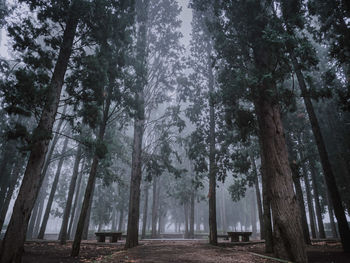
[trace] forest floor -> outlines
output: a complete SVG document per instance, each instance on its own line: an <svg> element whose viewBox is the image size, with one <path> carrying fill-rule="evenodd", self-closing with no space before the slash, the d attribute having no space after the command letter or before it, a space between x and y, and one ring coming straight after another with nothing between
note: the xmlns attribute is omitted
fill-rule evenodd
<svg viewBox="0 0 350 263"><path fill-rule="evenodd" d="M251 244L238 246L228 242L220 242L220 246L216 247L209 245L206 240L201 241L175 240L162 240L148 241L141 241L139 246L128 250L124 250L124 242L116 243L97 243L93 241L85 242L81 245L81 252L79 258L74 258L70 257L71 243L69 242L63 246L56 242L49 241L39 242L26 242L22 263L108 263L123 262L127 263L135 262L139 263L143 262L147 263L176 262L194 263L205 262L211 263L222 262L229 262L270 263L278 262L270 259L263 258L259 255L273 256L264 253L264 244ZM342 253L340 243L328 242L318 242L308 248L309 263L343 263L350 262L350 254Z"/></svg>

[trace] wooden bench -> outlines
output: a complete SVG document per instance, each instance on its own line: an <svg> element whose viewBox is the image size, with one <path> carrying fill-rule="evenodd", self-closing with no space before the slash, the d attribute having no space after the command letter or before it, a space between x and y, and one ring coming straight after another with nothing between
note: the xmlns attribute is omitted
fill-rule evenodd
<svg viewBox="0 0 350 263"><path fill-rule="evenodd" d="M95 233L98 242L105 242L106 237L110 237L110 242L112 243L116 242L121 239L122 235L122 232L97 232Z"/></svg>
<svg viewBox="0 0 350 263"><path fill-rule="evenodd" d="M252 234L252 232L227 232L228 236L231 238L231 242L240 242L240 237L242 237L242 242L249 242L249 238Z"/></svg>

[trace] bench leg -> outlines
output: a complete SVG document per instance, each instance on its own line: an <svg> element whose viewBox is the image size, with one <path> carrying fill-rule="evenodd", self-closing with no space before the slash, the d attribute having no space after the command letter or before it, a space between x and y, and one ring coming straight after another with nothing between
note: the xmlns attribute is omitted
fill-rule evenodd
<svg viewBox="0 0 350 263"><path fill-rule="evenodd" d="M231 242L239 242L239 236L231 236Z"/></svg>
<svg viewBox="0 0 350 263"><path fill-rule="evenodd" d="M118 241L118 236L111 236L110 241L112 243L117 243Z"/></svg>
<svg viewBox="0 0 350 263"><path fill-rule="evenodd" d="M98 236L98 242L105 242L105 236Z"/></svg>

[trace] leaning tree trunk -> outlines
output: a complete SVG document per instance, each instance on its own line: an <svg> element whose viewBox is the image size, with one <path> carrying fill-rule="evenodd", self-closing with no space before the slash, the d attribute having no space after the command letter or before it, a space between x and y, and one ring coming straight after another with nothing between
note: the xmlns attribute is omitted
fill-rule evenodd
<svg viewBox="0 0 350 263"><path fill-rule="evenodd" d="M25 159L25 157L21 155L17 157L19 158L18 159L17 162L11 176L10 183L3 206L1 211L0 218L0 232L2 228L6 217L13 193L15 189L16 185L17 182L20 177L20 175L23 171L23 163Z"/></svg>
<svg viewBox="0 0 350 263"><path fill-rule="evenodd" d="M91 209L93 193L96 179L99 160L100 159L96 151L93 158L93 159L87 184L85 191L84 198L79 218L75 235L72 247L71 256L74 257L79 255L81 241L83 236L84 226L89 224L85 221L89 219L88 214L88 210ZM105 107L103 113L103 117L99 128L99 132L97 138L99 142L103 142L108 121L109 117L109 113L111 102L112 85L112 81L110 79L110 86L108 87L107 96L105 103Z"/></svg>
<svg viewBox="0 0 350 263"><path fill-rule="evenodd" d="M69 219L70 213L71 215L71 210L73 199L74 194L76 186L76 182L79 174L79 166L82 156L82 147L79 143L77 151L73 168L73 172L70 184L69 189L68 195L64 212L63 219L59 236L60 243L61 245L66 244L67 236L67 231Z"/></svg>
<svg viewBox="0 0 350 263"><path fill-rule="evenodd" d="M31 217L27 232L27 239L31 239L38 235L39 230L40 226L44 203L46 197L46 193L48 186L49 175L47 173L50 164L53 156L54 151L59 140L61 136L60 135L61 130L64 120L65 119L61 118L58 123L56 128L56 132L49 146L49 149L46 155L45 160L42 171L43 182L38 195ZM67 105L65 105L62 112L62 115L65 115L67 107Z"/></svg>
<svg viewBox="0 0 350 263"><path fill-rule="evenodd" d="M264 157L264 174L268 179L269 193L271 204L274 226L274 253L279 257L298 262L307 262L307 258L301 222L300 210L294 193L292 177L292 173L289 165L288 154L285 140L283 127L280 115L280 107L268 99L262 93L256 104L256 110L259 126L261 143ZM274 90L276 87L269 87Z"/></svg>
<svg viewBox="0 0 350 263"><path fill-rule="evenodd" d="M312 187L314 191L315 203L316 212L317 224L318 222L319 237L323 239L326 238L325 234L324 225L323 223L321 209L319 197L319 193L316 178L316 174L314 162L311 157L309 160L310 169L311 171Z"/></svg>
<svg viewBox="0 0 350 263"><path fill-rule="evenodd" d="M301 214L301 222L303 230L305 242L306 244L310 245L311 243L310 235L307 220L305 205L304 200L303 193L300 181L300 174L299 167L297 164L298 156L297 158L297 153L296 144L294 143L290 134L286 135L286 140L289 152L290 161L290 165L292 172L292 176L294 184L296 195L297 200L300 208Z"/></svg>
<svg viewBox="0 0 350 263"><path fill-rule="evenodd" d="M273 240L272 229L271 210L269 190L269 179L265 170L265 159L263 153L263 149L262 144L260 138L259 147L260 145L261 167L262 186L263 206L263 222L264 226L265 248L265 252L268 253L272 253L273 251ZM261 137L261 134L258 136Z"/></svg>
<svg viewBox="0 0 350 263"><path fill-rule="evenodd" d="M77 184L77 190L75 194L74 203L72 208L72 212L69 224L67 236L68 236L68 239L71 239L72 234L71 236L74 220L75 222L75 216L78 208L78 204L80 197L80 193L82 182L83 175L85 167L85 159L83 159L82 165ZM114 229L113 226L112 228Z"/></svg>
<svg viewBox="0 0 350 263"><path fill-rule="evenodd" d="M5 263L16 262L20 262L24 248L24 243L29 219L42 182L41 170L45 160L45 157L50 139L47 135L34 142L31 151L18 196L13 208L13 213L4 238L1 247L1 251L0 262ZM56 115L61 92L67 67L72 51L73 42L78 22L78 18L73 10L77 8L75 4L80 1L73 1L64 32L61 46L51 81L50 87L47 94L47 100L43 109L39 123L35 131L41 134L51 134Z"/></svg>
<svg viewBox="0 0 350 263"><path fill-rule="evenodd" d="M328 190L330 194L330 198L333 206L336 218L338 222L339 231L343 248L345 252L350 252L350 231L349 227L343 207L341 198L339 192L334 174L331 165L319 124L317 117L315 113L309 93L298 61L291 50L290 51L291 57L293 64L294 69L296 73L299 85L304 101L311 125L320 157L321 162Z"/></svg>
<svg viewBox="0 0 350 263"><path fill-rule="evenodd" d="M54 197L57 187L58 184L61 171L65 157L66 156L61 156L61 157L57 166L57 169L55 174L54 181L53 181L49 197L46 207L45 211L40 230L38 235L38 239L43 239L44 237L45 232L50 213ZM67 137L66 136L62 150L62 154L63 154L67 151L66 150L68 143L69 138Z"/></svg>
<svg viewBox="0 0 350 263"><path fill-rule="evenodd" d="M306 195L307 199L309 216L310 226L311 230L312 238L316 239L316 221L314 211L313 201L311 193L310 184L309 180L308 175L305 164L302 164L302 168L305 185Z"/></svg>
<svg viewBox="0 0 350 263"><path fill-rule="evenodd" d="M143 215L142 232L141 239L144 239L146 234L147 221L148 207L148 203L149 189L148 183L145 183L144 188L144 202L145 202L143 211Z"/></svg>
<svg viewBox="0 0 350 263"><path fill-rule="evenodd" d="M300 206L301 216L301 221L304 235L305 243L309 245L311 244L311 242L307 220L305 206L303 195L303 193L300 181L298 174L294 174L293 172L293 179L296 193L296 197L299 205Z"/></svg>
<svg viewBox="0 0 350 263"><path fill-rule="evenodd" d="M138 62L136 76L136 84L137 92L135 98L138 106L136 112L134 120L134 132L132 156L131 175L130 185L129 208L128 213L127 234L125 248L131 248L138 245L139 216L140 202L140 187L142 175L142 143L143 139L145 115L144 88L147 83L147 70L146 66L147 50L147 30L148 14L149 0L137 2L141 5L137 7L137 20L139 26L136 47L136 57Z"/></svg>

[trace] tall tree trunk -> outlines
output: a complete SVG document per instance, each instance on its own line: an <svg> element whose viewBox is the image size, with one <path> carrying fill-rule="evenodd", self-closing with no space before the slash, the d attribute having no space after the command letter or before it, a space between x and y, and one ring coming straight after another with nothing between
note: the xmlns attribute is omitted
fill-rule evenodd
<svg viewBox="0 0 350 263"><path fill-rule="evenodd" d="M61 130L64 120L65 119L61 118L58 123L56 128L56 132L53 138L50 143L48 152L45 157L45 160L42 171L43 182L40 188L38 197L37 197L28 228L27 235L27 239L32 239L32 237L38 236L44 204L46 196L46 192L48 187L49 176L47 172L52 159L53 154L59 139L60 139L60 135ZM62 112L62 115L65 115L67 107L67 105L65 105Z"/></svg>
<svg viewBox="0 0 350 263"><path fill-rule="evenodd" d="M147 220L148 209L148 205L149 187L148 183L145 183L144 188L144 204L143 215L142 232L141 239L144 239L146 234Z"/></svg>
<svg viewBox="0 0 350 263"><path fill-rule="evenodd" d="M334 238L338 238L339 237L335 222L334 217L334 212L333 208L332 203L330 200L329 196L329 192L327 190L326 195L328 207L328 211L330 220L330 224L332 233L332 237Z"/></svg>
<svg viewBox="0 0 350 263"><path fill-rule="evenodd" d="M303 162L302 167L303 175L305 184L305 188L306 192L308 207L309 216L310 226L311 230L312 238L316 239L316 221L314 211L313 201L311 193L310 184L308 176L308 172L307 172L305 164Z"/></svg>
<svg viewBox="0 0 350 263"><path fill-rule="evenodd" d="M252 232L254 236L257 236L257 229L256 220L257 222L256 213L256 199L254 194L254 190L252 188L251 190L251 197L250 195L251 203L250 205L251 209L251 218Z"/></svg>
<svg viewBox="0 0 350 263"><path fill-rule="evenodd" d="M326 149L324 141L320 128L318 120L314 110L310 96L298 61L294 55L292 48L290 51L291 57L293 64L294 69L296 73L300 89L302 94L313 132L320 157L321 162L327 186L334 209L335 215L337 219L341 240L344 251L350 252L350 231L345 214L334 174L329 159L328 153Z"/></svg>
<svg viewBox="0 0 350 263"><path fill-rule="evenodd" d="M84 230L84 226L88 225L89 219L88 214L91 213L87 210L91 209L93 195L97 173L98 165L100 159L96 151L95 152L92 163L84 196L84 198L79 218L75 235L72 247L71 256L73 257L78 256L80 249L80 245L83 235ZM107 92L108 94L106 99L103 113L103 117L99 128L99 132L97 138L100 143L103 142L109 116L109 112L111 103L112 84L113 82L109 79L110 83ZM74 192L74 187L72 191ZM85 221L88 220L88 222Z"/></svg>
<svg viewBox="0 0 350 263"><path fill-rule="evenodd" d="M265 252L268 253L272 253L273 251L273 242L272 227L271 212L270 197L268 189L269 189L269 179L266 173L265 163L264 159L265 159L262 151L263 151L261 140L260 140L261 164L262 189L263 201L263 222L264 226L265 248Z"/></svg>
<svg viewBox="0 0 350 263"><path fill-rule="evenodd" d="M254 180L255 191L257 203L259 220L260 232L260 239L264 239L264 230L263 215L263 211L261 197L260 189L259 184L258 174L256 165L254 157L252 153L250 153L250 157L253 168Z"/></svg>
<svg viewBox="0 0 350 263"><path fill-rule="evenodd" d="M157 228L158 210L158 195L159 189L157 192L157 184L158 180L157 176L154 176L153 179L153 189L152 206L152 235L151 233L152 238L155 238L157 235L156 228Z"/></svg>
<svg viewBox="0 0 350 263"><path fill-rule="evenodd" d="M137 20L139 26L136 47L136 57L139 64L136 73L137 77L136 82L137 91L135 99L138 106L134 120L134 132L132 156L131 175L130 187L129 204L128 216L127 233L125 248L131 248L138 245L139 218L140 196L140 187L142 176L142 145L144 129L145 113L144 88L147 83L147 70L146 66L147 64L146 60L147 56L147 28L148 16L149 0L143 0L142 2L138 1L139 6L137 6Z"/></svg>
<svg viewBox="0 0 350 263"><path fill-rule="evenodd" d="M59 236L60 243L61 245L66 244L67 236L67 231L69 219L70 213L71 215L71 210L73 199L74 194L76 186L76 184L79 172L79 167L82 156L82 147L80 143L78 146L74 164L73 168L73 172L70 184L69 189L68 195L64 212L63 219Z"/></svg>
<svg viewBox="0 0 350 263"><path fill-rule="evenodd" d="M284 134L283 126L281 120L279 106L275 104L262 94L256 104L257 108L256 110L260 132L260 136L264 159L264 174L268 179L269 190L274 226L274 252L279 257L298 262L307 262L307 258L306 251L300 218L301 218L300 210L294 193L292 177L292 173L289 165L288 154ZM274 90L276 87L269 87Z"/></svg>
<svg viewBox="0 0 350 263"><path fill-rule="evenodd" d="M316 215L318 226L319 233L319 237L323 239L326 238L325 233L324 226L322 218L321 208L320 204L318 186L317 187L316 176L316 172L314 162L311 157L309 160L310 169L311 173L312 185L314 192L315 201Z"/></svg>
<svg viewBox="0 0 350 263"><path fill-rule="evenodd" d="M41 170L45 160L45 157L48 147L50 137L46 136L37 140L32 147L18 196L13 209L13 213L4 238L1 247L1 253L0 262L5 263L16 262L20 262L22 257L23 249L29 218L32 210L42 182ZM48 98L43 109L39 123L36 129L37 132L43 134L51 134L56 115L64 78L72 50L73 42L78 22L78 18L76 14L73 10L77 9L76 5L79 1L75 0L72 4L71 10L70 10L62 40L61 46L47 95Z"/></svg>
<svg viewBox="0 0 350 263"><path fill-rule="evenodd" d="M5 220L13 193L15 189L16 184L23 170L23 163L25 159L25 157L24 156L20 154L17 158L18 158L18 160L16 164L12 173L10 182L9 186L3 206L1 211L0 218L0 232L2 228Z"/></svg>
<svg viewBox="0 0 350 263"><path fill-rule="evenodd" d="M83 160L80 173L79 172L79 176L77 184L77 190L75 194L74 202L72 210L72 214L70 218L70 221L68 229L68 235L67 233L68 239L71 239L72 235L72 230L73 224L75 220L76 214L78 207L78 203L81 196L80 197L80 192L81 188L83 175L85 167L85 159L83 159ZM116 209L112 210L115 211L115 210ZM113 226L112 229L114 229Z"/></svg>
<svg viewBox="0 0 350 263"><path fill-rule="evenodd" d="M184 211L184 215L185 219L184 223L185 225L185 229L184 238L188 238L189 236L189 230L188 225L189 225L188 206L188 202L185 202L183 205Z"/></svg>
<svg viewBox="0 0 350 263"><path fill-rule="evenodd" d="M190 223L189 238L194 238L194 230L195 214L195 197L194 190L191 194L190 201Z"/></svg>
<svg viewBox="0 0 350 263"><path fill-rule="evenodd" d="M38 235L38 239L43 239L44 237L45 232L50 213L54 197L57 187L58 184L61 171L65 157L64 155L66 151L68 143L69 138L67 137L66 136L62 150L62 155L58 163L57 168L54 179L51 189L49 197L44 214L40 230Z"/></svg>
<svg viewBox="0 0 350 263"><path fill-rule="evenodd" d="M207 48L207 72L208 76L209 104L209 192L208 196L209 200L209 243L213 245L217 245L217 229L216 206L216 166L215 155L216 157L215 148L215 117L214 100L213 96L214 92L214 77L212 69L212 61L211 57L212 53L212 47L209 41Z"/></svg>
<svg viewBox="0 0 350 263"><path fill-rule="evenodd" d="M0 179L1 183L0 188L0 213L3 209L4 201L7 194L11 179L11 171L13 166L16 162L15 161L15 157L17 153L16 145L16 141L9 141L5 143L5 144L2 156L2 158L0 166Z"/></svg>

